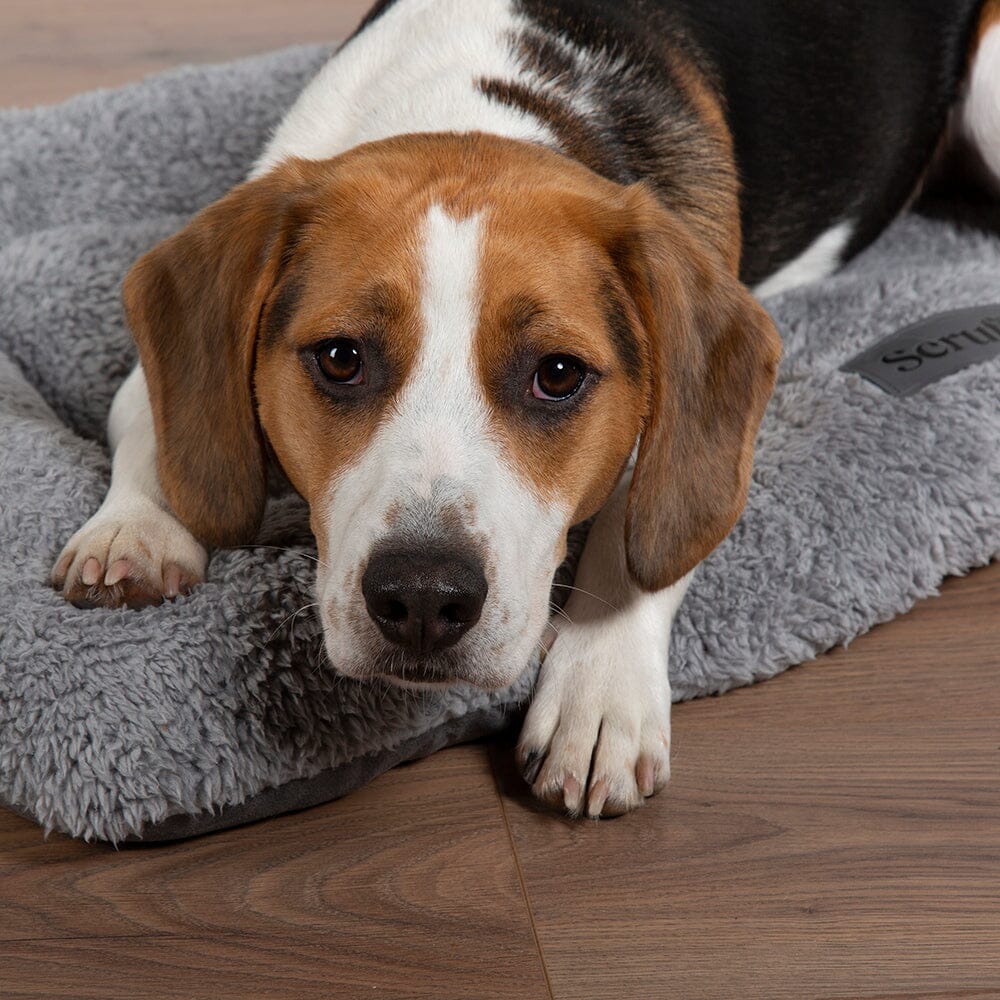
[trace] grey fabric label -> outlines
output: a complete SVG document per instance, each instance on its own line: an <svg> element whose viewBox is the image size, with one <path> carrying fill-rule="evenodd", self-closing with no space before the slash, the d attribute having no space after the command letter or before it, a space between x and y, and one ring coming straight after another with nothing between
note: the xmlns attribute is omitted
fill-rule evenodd
<svg viewBox="0 0 1000 1000"><path fill-rule="evenodd" d="M933 316L888 337L844 364L840 370L858 373L892 395L907 396L940 379L967 367L1000 356L1000 304L957 310Z"/></svg>

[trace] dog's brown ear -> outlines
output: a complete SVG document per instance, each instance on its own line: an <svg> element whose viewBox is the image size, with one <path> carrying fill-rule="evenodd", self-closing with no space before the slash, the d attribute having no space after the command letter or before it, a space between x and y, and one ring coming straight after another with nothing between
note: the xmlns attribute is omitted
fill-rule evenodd
<svg viewBox="0 0 1000 1000"><path fill-rule="evenodd" d="M307 210L307 166L294 162L244 184L202 211L185 229L154 248L133 265L123 285L127 318L138 347L154 416L160 484L173 511L197 538L208 545L231 545L251 540L259 526L266 496L266 460L254 406L252 385L257 329L265 297L274 285Z"/></svg>
<svg viewBox="0 0 1000 1000"><path fill-rule="evenodd" d="M658 202L643 186L629 189L628 221L611 253L632 295L649 339L650 372L646 414L627 505L626 547L629 570L637 584L650 592L667 587L692 570L730 532L744 508L749 486L755 437L767 402L773 389L781 354L781 340L771 320L718 254Z"/></svg>

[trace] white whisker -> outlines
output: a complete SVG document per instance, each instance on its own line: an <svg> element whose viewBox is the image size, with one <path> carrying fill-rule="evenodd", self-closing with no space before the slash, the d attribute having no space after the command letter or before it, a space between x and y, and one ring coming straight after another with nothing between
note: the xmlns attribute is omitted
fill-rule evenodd
<svg viewBox="0 0 1000 1000"><path fill-rule="evenodd" d="M270 644L274 637L290 620L294 620L298 615L311 609L318 607L318 603L314 603L306 605L289 614L270 634L265 641L265 645Z"/></svg>
<svg viewBox="0 0 1000 1000"><path fill-rule="evenodd" d="M328 564L317 556L293 547L258 544L245 544L247 545L232 546L228 547L234 550L244 550L267 549L291 554L311 561L325 568L329 569Z"/></svg>
<svg viewBox="0 0 1000 1000"><path fill-rule="evenodd" d="M574 624L572 619L564 609L552 602L549 602L549 607L552 612L559 615L571 624Z"/></svg>
<svg viewBox="0 0 1000 1000"><path fill-rule="evenodd" d="M551 586L578 592L599 601L616 612L620 612L622 609L598 595L579 587L564 584L554 583Z"/></svg>

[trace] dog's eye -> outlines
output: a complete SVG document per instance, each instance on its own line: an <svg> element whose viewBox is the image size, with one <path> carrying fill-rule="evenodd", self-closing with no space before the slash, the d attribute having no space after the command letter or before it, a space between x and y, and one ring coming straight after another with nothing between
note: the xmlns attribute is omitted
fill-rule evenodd
<svg viewBox="0 0 1000 1000"><path fill-rule="evenodd" d="M357 341L349 338L339 337L323 344L316 352L317 363L323 375L334 384L357 385L363 381L364 365L360 346Z"/></svg>
<svg viewBox="0 0 1000 1000"><path fill-rule="evenodd" d="M552 355L542 360L534 375L533 394L536 398L547 401L560 401L568 399L577 393L585 380L587 372L585 365L576 358L565 355Z"/></svg>

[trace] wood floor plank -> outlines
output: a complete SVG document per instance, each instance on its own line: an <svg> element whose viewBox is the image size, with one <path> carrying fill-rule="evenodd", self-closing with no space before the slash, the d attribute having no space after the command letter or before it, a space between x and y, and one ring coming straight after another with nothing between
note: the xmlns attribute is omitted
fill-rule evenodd
<svg viewBox="0 0 1000 1000"><path fill-rule="evenodd" d="M176 984L162 996L183 996L214 969L212 982L239 993L251 979L270 991L293 981L298 995L320 995L331 984L363 990L360 995L433 996L443 982L454 997L547 997L544 977L484 747L474 746L445 750L429 760L395 770L354 795L324 807L176 845L115 850L54 837L44 842L37 827L10 813L0 812L0 996L15 985L33 995L110 996L127 985L127 971ZM204 995L221 996L215 986Z"/></svg>
<svg viewBox="0 0 1000 1000"><path fill-rule="evenodd" d="M99 87L116 86L183 63L219 62L298 43L325 43L346 37L372 4L367 0L215 0L209 4L196 0L173 0L168 4L139 0L102 0L85 3L55 0L40 5L36 0L4 0L0 7L0 105L28 106L62 100L78 92Z"/></svg>
<svg viewBox="0 0 1000 1000"><path fill-rule="evenodd" d="M5 946L2 962L5 1000L16 998L65 997L74 1000L181 1000L239 998L265 998L359 1000L373 997L397 1000L499 1000L548 997L543 980L531 981L518 966L519 955L504 955L501 963L493 963L492 975L484 972L467 947L456 951L444 940L416 971L408 961L399 961L391 948L377 946L346 951L336 936L311 933L290 938L248 936L170 937L111 939L99 938L17 943Z"/></svg>
<svg viewBox="0 0 1000 1000"><path fill-rule="evenodd" d="M658 997L833 998L1000 996L1000 564L945 584L943 595L844 649L754 688L675 707L673 777L669 790L636 815L601 823L575 824L546 814L529 801L504 749L494 751L494 762L552 987L556 998Z"/></svg>

